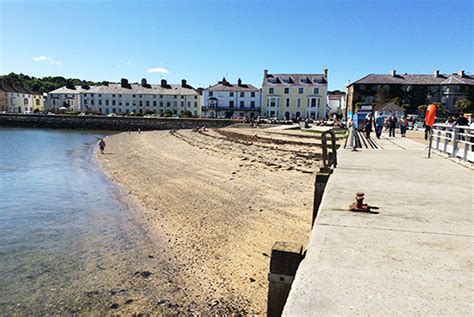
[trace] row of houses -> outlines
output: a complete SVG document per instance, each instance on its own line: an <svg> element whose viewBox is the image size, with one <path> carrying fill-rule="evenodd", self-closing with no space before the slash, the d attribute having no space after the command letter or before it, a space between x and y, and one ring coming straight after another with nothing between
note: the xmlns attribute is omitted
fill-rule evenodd
<svg viewBox="0 0 474 317"><path fill-rule="evenodd" d="M45 100L43 95L39 93L18 85L10 85L5 82L0 81L0 112L27 113L29 112L42 111L44 110L44 102Z"/></svg>
<svg viewBox="0 0 474 317"><path fill-rule="evenodd" d="M96 86L90 86L85 85L69 87L62 87L48 93L47 111L54 111L64 107L74 111L87 111L105 115L135 113L169 113L175 115L180 115L187 112L194 116L212 118L230 118L243 117L253 119L259 116L266 116L280 119L303 118L323 119L327 117L329 113L326 97L327 93L327 70L322 74L271 74L265 69L262 88L258 88L250 84L245 83L239 78L237 83L231 83L224 78L206 89L196 89L192 87L183 79L180 85L169 84L164 78L159 85L149 85L146 79L142 79L141 84L130 84L127 79L122 79L120 84L108 84Z"/></svg>
<svg viewBox="0 0 474 317"><path fill-rule="evenodd" d="M474 103L474 77L462 71L451 74L440 74L438 70L431 74L399 74L394 70L389 74L370 74L354 82L347 86L347 95L343 93L332 94L328 92L328 70L324 69L321 74L274 74L264 70L261 88L245 83L239 78L236 83L231 83L224 78L208 88L194 88L183 79L180 84L170 84L163 78L159 84L149 84L145 78L139 83L129 83L127 79L122 79L120 83L106 83L96 86L83 85L62 87L48 93L45 100L44 96L23 87L13 86L2 83L0 87L0 111L20 113L38 111L54 111L63 110L94 113L103 115L135 113L181 115L185 113L196 117L219 118L246 118L253 119L259 116L282 119L306 118L325 119L335 113L344 116L348 113L355 113L359 107L370 107L383 104L395 98L399 98L400 103L410 105L415 109L418 105L436 102L443 104L448 112L456 112L456 100L467 99Z"/></svg>

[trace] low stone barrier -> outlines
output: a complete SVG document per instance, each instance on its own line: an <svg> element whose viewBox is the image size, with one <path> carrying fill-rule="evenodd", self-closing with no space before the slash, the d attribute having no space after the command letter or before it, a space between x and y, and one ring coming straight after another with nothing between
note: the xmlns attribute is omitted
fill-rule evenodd
<svg viewBox="0 0 474 317"><path fill-rule="evenodd" d="M93 116L46 115L0 114L0 126L5 127L51 128L56 129L75 129L98 130L126 131L130 129L135 130L139 129L143 131L152 130L194 129L199 127L214 128L220 128L241 122L236 120L218 119L188 118L154 118L132 117L115 117Z"/></svg>

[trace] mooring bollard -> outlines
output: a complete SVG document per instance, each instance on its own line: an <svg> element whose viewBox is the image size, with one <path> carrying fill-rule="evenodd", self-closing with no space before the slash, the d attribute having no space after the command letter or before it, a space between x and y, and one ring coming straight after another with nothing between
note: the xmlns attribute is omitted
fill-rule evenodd
<svg viewBox="0 0 474 317"><path fill-rule="evenodd" d="M313 226L318 213L319 207L321 203L324 191L330 175L330 170L329 170L322 168L316 175L315 182L313 206L312 221L312 226Z"/></svg>
<svg viewBox="0 0 474 317"><path fill-rule="evenodd" d="M298 267L302 259L303 245L295 243L277 241L272 248L270 263L270 271L268 275L269 283L267 309L267 316L272 317L279 317L282 313Z"/></svg>

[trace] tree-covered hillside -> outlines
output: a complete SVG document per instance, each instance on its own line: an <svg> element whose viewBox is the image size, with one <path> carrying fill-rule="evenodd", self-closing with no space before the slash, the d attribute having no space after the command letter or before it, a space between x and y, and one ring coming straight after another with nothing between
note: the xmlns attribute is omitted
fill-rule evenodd
<svg viewBox="0 0 474 317"><path fill-rule="evenodd" d="M10 73L10 74L0 76L0 80L4 81L10 85L19 85L33 90L42 93L51 91L64 86L73 87L71 86L80 85L84 83L90 86L101 84L97 82L87 81L83 82L81 79L75 78L65 78L61 76L47 77L39 78L30 76L23 74Z"/></svg>

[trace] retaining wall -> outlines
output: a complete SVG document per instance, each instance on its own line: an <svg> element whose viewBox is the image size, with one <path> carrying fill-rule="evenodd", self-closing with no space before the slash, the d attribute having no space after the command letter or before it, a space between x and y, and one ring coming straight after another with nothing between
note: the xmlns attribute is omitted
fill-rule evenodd
<svg viewBox="0 0 474 317"><path fill-rule="evenodd" d="M0 126L7 127L26 127L43 128L66 129L108 130L119 131L135 130L139 129L143 131L148 130L194 129L199 127L216 128L224 127L240 122L233 120L191 118L187 119L169 118L154 118L132 117L115 117L93 116L44 115L0 114Z"/></svg>

